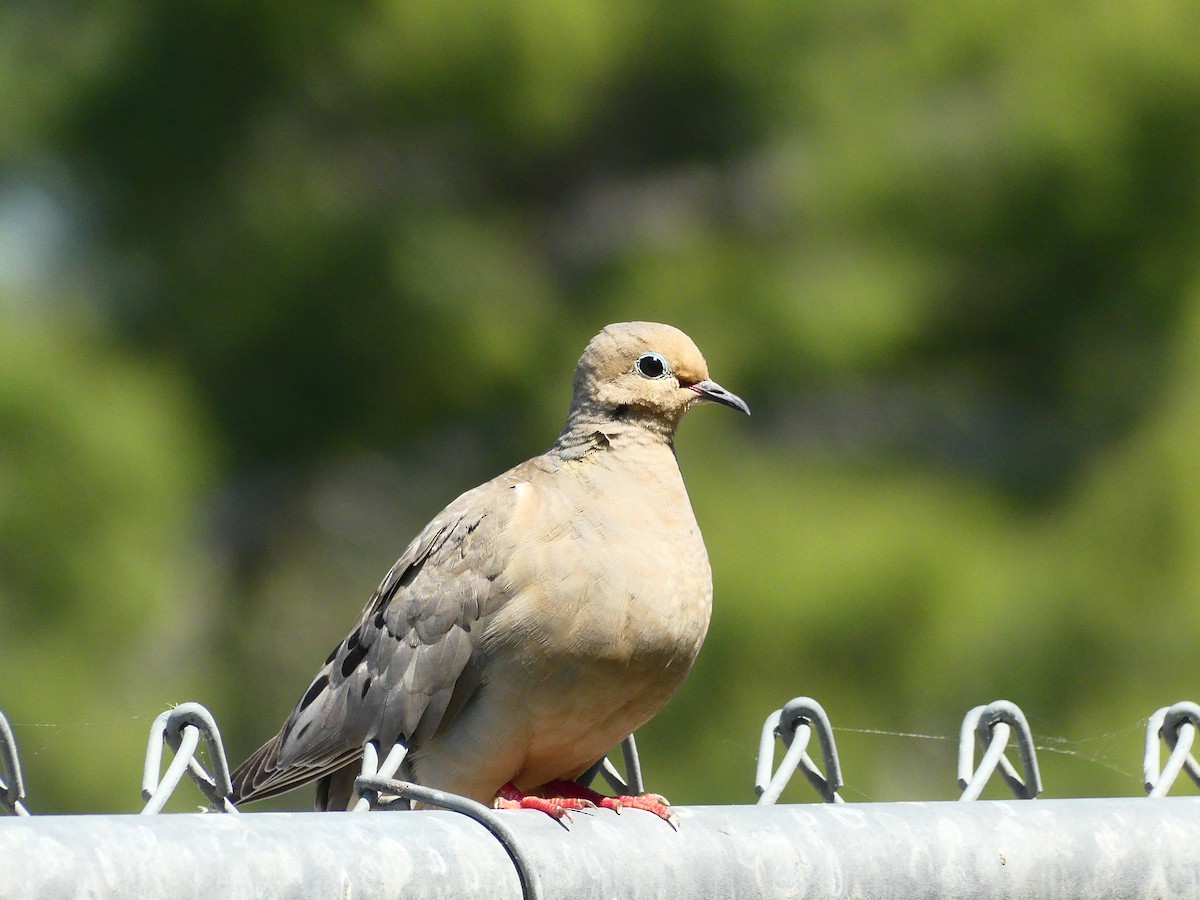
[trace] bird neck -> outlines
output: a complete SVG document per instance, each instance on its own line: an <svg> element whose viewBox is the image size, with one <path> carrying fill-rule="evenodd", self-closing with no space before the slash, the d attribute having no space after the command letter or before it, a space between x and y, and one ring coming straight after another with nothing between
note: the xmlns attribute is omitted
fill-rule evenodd
<svg viewBox="0 0 1200 900"><path fill-rule="evenodd" d="M553 449L565 458L578 458L596 451L622 451L663 445L674 452L673 440L676 423L665 421L662 417L642 413L632 407L615 411L580 408L572 410L562 431L555 442Z"/></svg>

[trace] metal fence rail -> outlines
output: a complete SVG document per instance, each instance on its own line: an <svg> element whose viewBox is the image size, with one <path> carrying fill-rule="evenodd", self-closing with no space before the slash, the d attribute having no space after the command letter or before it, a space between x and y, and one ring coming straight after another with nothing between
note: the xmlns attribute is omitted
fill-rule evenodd
<svg viewBox="0 0 1200 900"><path fill-rule="evenodd" d="M0 819L0 898L104 897L235 898L351 897L458 898L893 897L1200 898L1200 797L1164 798L1181 773L1200 784L1200 765L1191 752L1200 723L1200 705L1184 701L1158 710L1147 719L1143 764L1146 799L1034 800L1042 789L1031 728L1020 708L1004 700L970 709L961 727L958 760L960 802L845 803L833 728L819 702L800 696L769 715L763 725L754 782L758 805L678 808L679 832L651 814L596 809L576 814L568 830L540 812L492 810L476 802L396 779L407 748L366 746L353 809L371 815L298 813L238 815L230 799L230 776L216 722L204 707L188 702L161 714L151 726L143 772L143 816L30 816L14 733L0 713L0 811L16 815ZM582 780L602 774L621 794L643 790L633 736L622 744L627 781L604 759ZM216 814L157 815L185 775L189 776ZM788 780L798 771L812 784L823 804L775 805ZM1019 800L972 803L997 772ZM403 809L411 799L446 809L391 816L377 811ZM807 752L815 736L823 768ZM1020 770L1006 755L1013 741ZM785 748L777 769L774 760L777 742ZM163 766L164 745L175 755ZM206 749L207 768L196 754Z"/></svg>
<svg viewBox="0 0 1200 900"><path fill-rule="evenodd" d="M841 804L679 808L680 832L651 815L603 810L576 817L569 832L536 811L506 814L541 881L546 898L765 898L769 897L1042 898L1083 897L1160 898L1200 896L1200 797L1140 799ZM7 898L69 897L272 898L520 898L523 892L511 859L483 826L452 812L392 814L315 813L220 815L38 817L0 820L0 896Z"/></svg>

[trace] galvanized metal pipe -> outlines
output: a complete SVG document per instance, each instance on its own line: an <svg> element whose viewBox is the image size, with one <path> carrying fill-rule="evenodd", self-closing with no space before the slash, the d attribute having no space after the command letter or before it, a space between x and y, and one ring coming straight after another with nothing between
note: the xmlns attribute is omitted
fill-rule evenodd
<svg viewBox="0 0 1200 900"><path fill-rule="evenodd" d="M1200 797L1179 798L782 805L678 808L680 833L650 814L635 811L576 814L569 831L538 812L504 813L534 863L548 898L641 898L892 897L921 898L1200 897ZM521 890L511 858L485 828L464 816L442 811L356 814L330 813L132 816L51 816L0 819L0 898L87 896L114 898L297 898L347 896L358 898L520 898Z"/></svg>

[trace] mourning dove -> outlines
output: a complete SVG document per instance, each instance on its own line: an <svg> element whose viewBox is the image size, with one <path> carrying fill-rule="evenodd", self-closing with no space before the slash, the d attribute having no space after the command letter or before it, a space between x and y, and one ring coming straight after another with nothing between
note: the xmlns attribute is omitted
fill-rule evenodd
<svg viewBox="0 0 1200 900"><path fill-rule="evenodd" d="M745 402L710 379L704 358L686 334L668 325L637 322L609 325L591 340L577 365L567 422L550 450L463 494L435 517L406 549L363 610L349 636L334 649L277 735L246 760L233 776L235 803L259 799L320 779L317 808L346 807L330 786L353 776L369 741L386 750L399 741L408 748L404 771L414 782L491 804L538 808L557 816L598 797L572 781L661 709L684 680L700 648L710 620L712 585L707 553L678 468L672 437L683 415L698 402L711 401L750 413ZM641 805L667 817L655 798Z"/></svg>

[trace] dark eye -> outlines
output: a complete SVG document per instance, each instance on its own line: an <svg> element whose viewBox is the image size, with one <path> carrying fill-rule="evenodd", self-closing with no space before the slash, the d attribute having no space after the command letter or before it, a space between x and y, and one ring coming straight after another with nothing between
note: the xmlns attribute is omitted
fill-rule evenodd
<svg viewBox="0 0 1200 900"><path fill-rule="evenodd" d="M650 379L657 379L665 377L670 371L665 358L657 352L646 352L637 358L634 365L635 372L641 376Z"/></svg>

